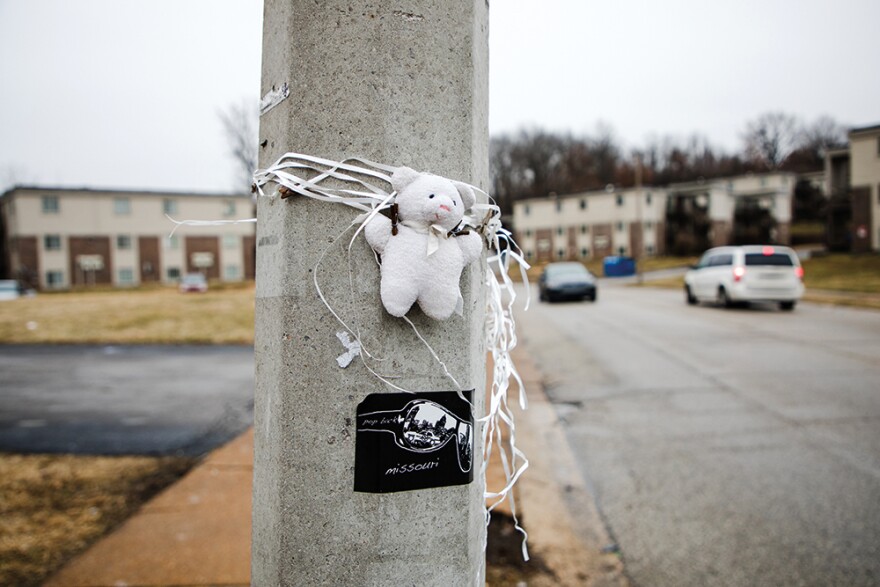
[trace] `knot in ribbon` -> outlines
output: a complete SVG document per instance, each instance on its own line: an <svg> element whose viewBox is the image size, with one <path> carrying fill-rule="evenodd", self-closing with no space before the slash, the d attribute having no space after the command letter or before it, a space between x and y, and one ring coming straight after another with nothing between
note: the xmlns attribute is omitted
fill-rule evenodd
<svg viewBox="0 0 880 587"><path fill-rule="evenodd" d="M427 251L427 255L430 256L439 249L442 238L444 240L448 238L448 230L437 224L431 224L428 231Z"/></svg>

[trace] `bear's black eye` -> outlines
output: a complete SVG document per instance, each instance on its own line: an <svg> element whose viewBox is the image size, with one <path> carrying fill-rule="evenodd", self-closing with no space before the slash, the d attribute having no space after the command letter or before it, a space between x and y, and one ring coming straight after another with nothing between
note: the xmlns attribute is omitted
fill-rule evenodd
<svg viewBox="0 0 880 587"><path fill-rule="evenodd" d="M453 199L453 206L457 206L457 204Z"/></svg>
<svg viewBox="0 0 880 587"><path fill-rule="evenodd" d="M435 196L435 194L431 194L427 197L429 197L429 199L433 199Z"/></svg>

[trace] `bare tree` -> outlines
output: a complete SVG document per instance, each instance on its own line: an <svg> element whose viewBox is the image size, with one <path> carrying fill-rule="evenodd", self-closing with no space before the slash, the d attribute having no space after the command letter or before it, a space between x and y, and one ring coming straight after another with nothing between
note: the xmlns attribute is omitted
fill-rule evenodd
<svg viewBox="0 0 880 587"><path fill-rule="evenodd" d="M847 131L845 127L837 122L829 116L821 116L815 120L812 124L805 125L802 132L800 148L813 150L819 158L824 158L825 153L829 150L840 147L846 144L847 136Z"/></svg>
<svg viewBox="0 0 880 587"><path fill-rule="evenodd" d="M235 162L235 186L237 190L248 192L253 181L253 174L258 164L258 121L259 117L257 104L245 101L238 104L232 104L225 110L217 113L223 125L227 140L230 154Z"/></svg>
<svg viewBox="0 0 880 587"><path fill-rule="evenodd" d="M780 112L768 112L747 124L744 136L746 155L757 164L773 170L777 169L796 146L799 139L799 125L796 117Z"/></svg>

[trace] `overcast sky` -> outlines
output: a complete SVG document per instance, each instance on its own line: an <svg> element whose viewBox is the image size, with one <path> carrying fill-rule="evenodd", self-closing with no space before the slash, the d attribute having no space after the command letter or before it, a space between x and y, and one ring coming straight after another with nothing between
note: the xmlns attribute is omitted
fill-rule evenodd
<svg viewBox="0 0 880 587"><path fill-rule="evenodd" d="M727 151L739 150L744 123L767 111L782 110L808 121L825 114L850 127L880 123L880 53L876 38L880 9L879 0L614 0L492 0L491 5L490 130L494 134L531 126L590 135L602 121L625 147L639 146L652 137L700 135ZM229 191L235 176L217 113L231 104L259 98L262 4L261 0L75 0L0 0L0 189L14 182L45 185Z"/></svg>

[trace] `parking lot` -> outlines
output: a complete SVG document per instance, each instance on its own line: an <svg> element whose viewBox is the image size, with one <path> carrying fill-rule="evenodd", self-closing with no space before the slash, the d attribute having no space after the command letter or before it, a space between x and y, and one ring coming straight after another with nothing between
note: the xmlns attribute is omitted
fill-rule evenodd
<svg viewBox="0 0 880 587"><path fill-rule="evenodd" d="M0 371L3 375L0 397L0 451L32 453L199 455L236 436L252 423L253 391L253 350L250 346L110 345L2 345L0 349Z"/></svg>

